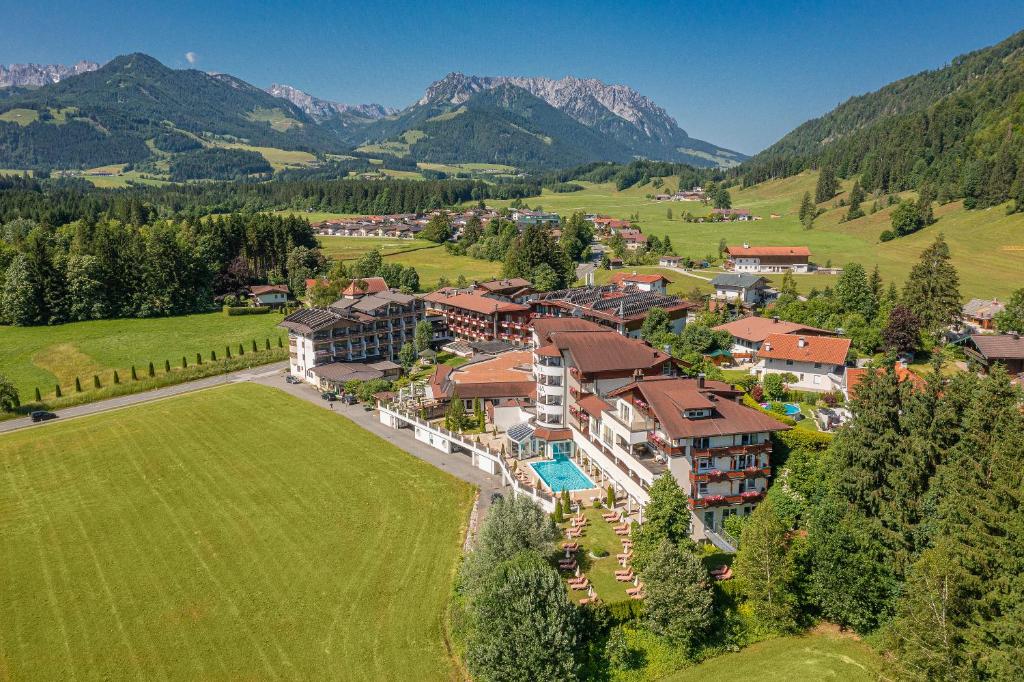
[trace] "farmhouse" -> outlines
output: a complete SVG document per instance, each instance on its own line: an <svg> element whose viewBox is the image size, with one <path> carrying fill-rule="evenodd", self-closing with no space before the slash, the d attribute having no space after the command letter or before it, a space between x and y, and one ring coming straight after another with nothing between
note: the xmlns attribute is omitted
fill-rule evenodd
<svg viewBox="0 0 1024 682"><path fill-rule="evenodd" d="M1015 376L1024 374L1024 340L1018 332L1009 334L972 334L963 348L969 359L975 362L987 373L995 363L1002 364L1008 373Z"/></svg>
<svg viewBox="0 0 1024 682"><path fill-rule="evenodd" d="M255 285L248 287L248 292L251 305L258 307L266 306L274 308L286 306L290 292L288 285Z"/></svg>
<svg viewBox="0 0 1024 682"><path fill-rule="evenodd" d="M993 330L995 316L1006 309L1004 304L994 299L971 299L962 307L962 319L965 326L978 330Z"/></svg>
<svg viewBox="0 0 1024 682"><path fill-rule="evenodd" d="M728 331L732 337L732 354L734 358L753 358L767 337L772 334L798 334L806 336L833 336L833 332L783 320L776 317L769 318L753 316L747 316L715 327L714 331Z"/></svg>
<svg viewBox="0 0 1024 682"><path fill-rule="evenodd" d="M798 334L769 334L757 354L758 361L750 372L762 380L770 374L792 374L796 380L787 380L787 384L793 388L801 390L828 392L842 390L845 383L845 365L851 343L850 339Z"/></svg>
<svg viewBox="0 0 1024 682"><path fill-rule="evenodd" d="M715 297L720 300L735 303L737 302L746 307L763 304L767 298L768 280L756 274L738 273L722 273L712 279L711 283L715 288Z"/></svg>
<svg viewBox="0 0 1024 682"><path fill-rule="evenodd" d="M741 246L728 246L726 250L727 256L726 268L739 272L758 273L781 273L789 271L796 273L805 273L810 271L809 259L811 254L807 247L774 246L752 246L745 243Z"/></svg>

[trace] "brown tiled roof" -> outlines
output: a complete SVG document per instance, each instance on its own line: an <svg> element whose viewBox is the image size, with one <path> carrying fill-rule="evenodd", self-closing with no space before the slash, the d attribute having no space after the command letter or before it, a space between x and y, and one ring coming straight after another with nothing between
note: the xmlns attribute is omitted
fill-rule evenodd
<svg viewBox="0 0 1024 682"><path fill-rule="evenodd" d="M735 402L734 397L739 393L721 382L705 382L705 388L700 388L698 379L674 378L653 378L635 382L616 391L611 395L620 396L633 393L639 394L650 407L662 429L671 439L777 431L790 428L768 415ZM713 407L712 417L692 419L683 416L684 409L698 409L709 405Z"/></svg>
<svg viewBox="0 0 1024 682"><path fill-rule="evenodd" d="M250 294L256 296L268 293L280 293L289 294L290 291L287 285L280 284L282 285L254 285L249 287L248 290Z"/></svg>
<svg viewBox="0 0 1024 682"><path fill-rule="evenodd" d="M753 342L762 342L771 334L790 334L795 333L825 335L833 335L833 332L775 318L749 316L713 327L717 331L727 331L735 338Z"/></svg>
<svg viewBox="0 0 1024 682"><path fill-rule="evenodd" d="M788 334L770 334L765 340L759 352L757 357L839 365L844 364L850 348L851 343L850 339L819 336Z"/></svg>
<svg viewBox="0 0 1024 682"><path fill-rule="evenodd" d="M344 296L355 296L378 293L388 290L388 286L383 277L367 277L365 278L355 279L340 293Z"/></svg>
<svg viewBox="0 0 1024 682"><path fill-rule="evenodd" d="M784 256L809 257L811 253L808 247L802 246L728 246L727 251L730 256L750 257L769 256Z"/></svg>
<svg viewBox="0 0 1024 682"><path fill-rule="evenodd" d="M1024 359L1024 337L1018 334L994 334L990 335L976 334L971 336L971 340L985 358L990 360L1011 359Z"/></svg>
<svg viewBox="0 0 1024 682"><path fill-rule="evenodd" d="M625 282L654 283L664 280L666 282L671 283L672 279L660 274L621 274L614 275L611 279L612 283L621 284Z"/></svg>
<svg viewBox="0 0 1024 682"><path fill-rule="evenodd" d="M555 429L544 427L537 427L534 432L534 437L548 442L552 441L567 440L572 439L572 432L568 429Z"/></svg>
<svg viewBox="0 0 1024 682"><path fill-rule="evenodd" d="M534 353L539 356L554 357L561 357L561 353L557 346L553 345L548 345L536 349Z"/></svg>
<svg viewBox="0 0 1024 682"><path fill-rule="evenodd" d="M531 287L532 283L528 280L523 278L513 278L509 279L494 280L478 283L478 286L489 291L498 291L511 288L521 289Z"/></svg>
<svg viewBox="0 0 1024 682"><path fill-rule="evenodd" d="M446 397L450 398L455 392L464 399L481 398L534 398L536 385L531 372L532 360L530 351L512 351L483 361L466 364L456 369L437 367L430 381L435 398Z"/></svg>
<svg viewBox="0 0 1024 682"><path fill-rule="evenodd" d="M501 301L476 294L465 293L455 294L447 294L442 290L425 295L424 300L489 315L502 312L528 311L529 307L513 303Z"/></svg>
<svg viewBox="0 0 1024 682"><path fill-rule="evenodd" d="M894 370L896 374L897 378L900 382L909 381L917 391L926 388L926 380L908 368L901 364L896 364ZM867 374L871 370L867 368L847 368L845 380L847 393L851 398L855 394L857 386L862 382ZM882 373L884 370L876 368L875 372Z"/></svg>
<svg viewBox="0 0 1024 682"><path fill-rule="evenodd" d="M670 356L649 346L641 341L625 337L614 332L602 331L600 332L555 332L550 335L554 345L571 354L573 364L584 373L595 373L650 369L661 366L665 362L670 360Z"/></svg>
<svg viewBox="0 0 1024 682"><path fill-rule="evenodd" d="M532 320L532 328L542 343L549 342L551 332L597 332L612 331L606 327L590 321L572 317L540 317Z"/></svg>
<svg viewBox="0 0 1024 682"><path fill-rule="evenodd" d="M592 416L599 418L602 411L613 409L610 404L596 395L592 394L588 394L576 402L578 406Z"/></svg>

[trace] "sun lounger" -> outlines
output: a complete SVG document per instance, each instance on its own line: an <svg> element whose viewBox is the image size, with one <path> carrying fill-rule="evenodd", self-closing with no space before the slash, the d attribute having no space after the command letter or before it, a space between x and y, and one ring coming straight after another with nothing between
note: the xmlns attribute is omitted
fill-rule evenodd
<svg viewBox="0 0 1024 682"><path fill-rule="evenodd" d="M623 536L627 536L631 533L630 532L628 528L622 528L620 527L615 529L615 531L616 535Z"/></svg>
<svg viewBox="0 0 1024 682"><path fill-rule="evenodd" d="M578 551L579 547L579 543L575 542L562 542L562 548L567 551L574 552Z"/></svg>
<svg viewBox="0 0 1024 682"><path fill-rule="evenodd" d="M619 512L610 512L602 515L604 520L609 522L616 521L621 521Z"/></svg>
<svg viewBox="0 0 1024 682"><path fill-rule="evenodd" d="M616 580L620 582L632 582L636 576L631 571L630 573L620 574L616 573Z"/></svg>
<svg viewBox="0 0 1024 682"><path fill-rule="evenodd" d="M585 591L590 588L590 584L588 580L578 584L571 584L570 587L572 591Z"/></svg>
<svg viewBox="0 0 1024 682"><path fill-rule="evenodd" d="M626 590L627 595L632 596L642 593L644 588L643 583L633 588L630 588Z"/></svg>
<svg viewBox="0 0 1024 682"><path fill-rule="evenodd" d="M578 564L575 560L571 560L567 561L563 561L559 562L559 566L560 570L575 570Z"/></svg>

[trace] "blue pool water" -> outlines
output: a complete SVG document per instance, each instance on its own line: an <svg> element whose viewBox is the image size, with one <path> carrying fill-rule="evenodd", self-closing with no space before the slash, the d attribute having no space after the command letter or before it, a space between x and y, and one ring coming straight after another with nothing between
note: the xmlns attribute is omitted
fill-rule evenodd
<svg viewBox="0 0 1024 682"><path fill-rule="evenodd" d="M783 406L786 416L793 416L801 412L799 405L794 403L784 403ZM763 402L765 403L761 403L761 407L765 409L770 409L771 403Z"/></svg>
<svg viewBox="0 0 1024 682"><path fill-rule="evenodd" d="M533 463L530 465L544 482L553 492L558 493L564 489L571 491L594 488L595 484L571 461L564 455L556 455L553 460Z"/></svg>

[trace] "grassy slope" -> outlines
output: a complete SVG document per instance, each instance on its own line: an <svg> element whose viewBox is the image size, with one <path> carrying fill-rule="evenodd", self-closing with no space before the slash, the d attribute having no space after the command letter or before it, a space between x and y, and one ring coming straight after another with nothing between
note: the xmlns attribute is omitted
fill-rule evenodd
<svg viewBox="0 0 1024 682"><path fill-rule="evenodd" d="M45 397L53 392L53 384L59 381L67 393L76 376L80 376L84 388L91 388L93 374L100 374L104 386L111 381L113 369L118 369L123 380L127 380L131 364L135 364L141 376L150 360L161 370L165 359L176 367L184 354L192 363L198 351L207 360L212 349L221 355L226 344L231 344L234 351L241 342L249 352L253 338L262 349L267 337L276 348L278 336L286 336L285 331L275 326L283 317L278 314L227 317L219 313L168 318L101 320L46 327L18 327L0 326L0 347L11 350L0 354L0 372L10 378L21 392L23 402L31 399L35 386L39 387Z"/></svg>
<svg viewBox="0 0 1024 682"><path fill-rule="evenodd" d="M867 645L852 638L826 634L786 637L757 643L737 653L720 656L665 678L665 682L692 682L711 680L722 682L744 682L755 679L767 682L797 680L812 682L828 680L841 680L845 682L872 681L882 678L883 665L881 660Z"/></svg>
<svg viewBox="0 0 1024 682"><path fill-rule="evenodd" d="M447 679L452 672L442 639L442 615L472 494L470 488L330 413L263 386L236 385L46 427L45 437L32 430L0 436L0 548L5 576L0 585L0 670L12 679ZM267 428L251 428L255 418Z"/></svg>
<svg viewBox="0 0 1024 682"><path fill-rule="evenodd" d="M809 172L783 180L766 182L750 188L731 190L734 207L748 208L765 219L747 223L686 223L678 217L687 210L695 215L707 212L707 208L692 202L658 203L643 196L657 191L650 184L619 192L610 184L596 185L586 182L584 191L566 194L545 193L526 202L565 214L580 210L625 218L637 212L646 234L669 235L677 252L694 258L717 254L718 241L723 238L729 243L798 244L810 246L816 262L823 265L829 261L838 266L855 260L869 269L878 263L884 278L901 284L920 253L940 231L947 236L961 280L961 290L965 297L1005 297L1022 283L1020 273L1024 271L1024 215L1006 216L1003 207L974 211L964 210L958 201L935 209L939 222L913 235L886 243L878 243L878 235L889 226L890 208L848 223L839 223L845 209L831 209L817 219L814 230L804 231L796 216L803 192L815 190L816 174ZM829 277L820 277L812 286L828 285ZM675 187L678 181L669 177L665 185ZM665 217L670 207L675 219ZM771 219L770 213L779 213L781 218ZM509 202L491 202L501 207Z"/></svg>

